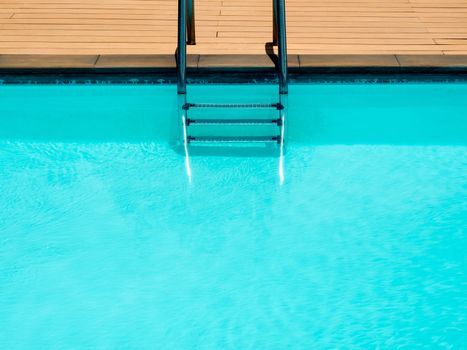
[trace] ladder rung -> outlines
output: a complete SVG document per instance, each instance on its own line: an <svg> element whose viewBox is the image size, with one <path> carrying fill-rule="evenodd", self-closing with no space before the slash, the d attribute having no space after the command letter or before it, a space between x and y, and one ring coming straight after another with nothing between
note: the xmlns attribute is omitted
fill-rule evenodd
<svg viewBox="0 0 467 350"><path fill-rule="evenodd" d="M269 142L280 143L280 136L188 136L188 142L209 142L232 143L236 143L261 142L259 143Z"/></svg>
<svg viewBox="0 0 467 350"><path fill-rule="evenodd" d="M186 110L193 108L236 108L259 109L273 109L282 110L283 108L282 104L278 103L269 103L271 104L263 103L187 103L182 107Z"/></svg>
<svg viewBox="0 0 467 350"><path fill-rule="evenodd" d="M281 126L281 118L276 119L187 119L187 126L192 124L203 125L275 125Z"/></svg>

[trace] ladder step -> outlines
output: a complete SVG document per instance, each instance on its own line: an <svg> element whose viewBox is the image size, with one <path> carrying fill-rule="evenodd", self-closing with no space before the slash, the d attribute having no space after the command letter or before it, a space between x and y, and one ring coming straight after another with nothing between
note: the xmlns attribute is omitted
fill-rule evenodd
<svg viewBox="0 0 467 350"><path fill-rule="evenodd" d="M284 108L282 104L278 103L268 103L270 104L264 103L186 103L183 107L183 109L187 110L191 108L236 108L259 109L274 109L281 110Z"/></svg>
<svg viewBox="0 0 467 350"><path fill-rule="evenodd" d="M201 142L199 143L208 142L233 143L242 143L261 142L259 143L269 142L280 143L281 139L279 135L277 136L188 136L188 142Z"/></svg>
<svg viewBox="0 0 467 350"><path fill-rule="evenodd" d="M281 118L275 119L187 119L187 126L192 124L203 125L276 125L281 126Z"/></svg>

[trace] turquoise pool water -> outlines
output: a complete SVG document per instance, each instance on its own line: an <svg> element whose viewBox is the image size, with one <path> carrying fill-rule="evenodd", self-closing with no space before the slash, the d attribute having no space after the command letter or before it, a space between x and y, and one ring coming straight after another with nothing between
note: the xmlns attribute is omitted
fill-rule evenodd
<svg viewBox="0 0 467 350"><path fill-rule="evenodd" d="M467 136L467 84L391 85L291 85L288 142L284 164L285 182L280 185L277 156L263 152L243 154L214 151L191 157L192 181L188 182L183 155L170 144L177 112L174 86L0 86L0 349L463 349L467 347ZM269 100L274 87L196 86L190 91L196 100L221 99L241 100L242 93L250 101Z"/></svg>

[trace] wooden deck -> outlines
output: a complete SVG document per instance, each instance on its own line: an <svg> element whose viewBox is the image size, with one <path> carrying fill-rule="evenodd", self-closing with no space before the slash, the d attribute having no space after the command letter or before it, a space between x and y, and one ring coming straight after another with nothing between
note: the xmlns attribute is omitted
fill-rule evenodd
<svg viewBox="0 0 467 350"><path fill-rule="evenodd" d="M294 54L467 54L467 0L286 0L289 53ZM174 52L176 41L177 0L0 0L0 54L170 54ZM208 54L264 54L264 43L271 40L271 0L196 0L197 32L198 46L189 47L189 53Z"/></svg>

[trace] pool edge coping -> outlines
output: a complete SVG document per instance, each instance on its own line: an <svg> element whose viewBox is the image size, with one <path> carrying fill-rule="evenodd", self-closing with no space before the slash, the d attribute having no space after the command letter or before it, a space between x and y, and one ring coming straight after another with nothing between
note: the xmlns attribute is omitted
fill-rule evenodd
<svg viewBox="0 0 467 350"><path fill-rule="evenodd" d="M174 55L28 55L0 54L0 85L34 84L176 84L176 68ZM289 83L391 83L432 82L467 82L467 55L289 55ZM273 62L268 55L187 55L187 76L189 84L277 84L277 73Z"/></svg>
<svg viewBox="0 0 467 350"><path fill-rule="evenodd" d="M326 55L288 55L289 71L296 73L344 71L363 72L369 71L386 72L423 71L427 72L452 71L467 71L467 55L405 55L395 54L373 55ZM23 70L28 71L53 70L84 70L104 72L109 71L128 71L159 70L169 72L175 70L175 55L158 54L152 55L42 55L0 54L0 70L6 72L15 71L19 73ZM187 66L191 71L212 71L261 72L274 70L274 65L271 59L266 55L188 55Z"/></svg>

